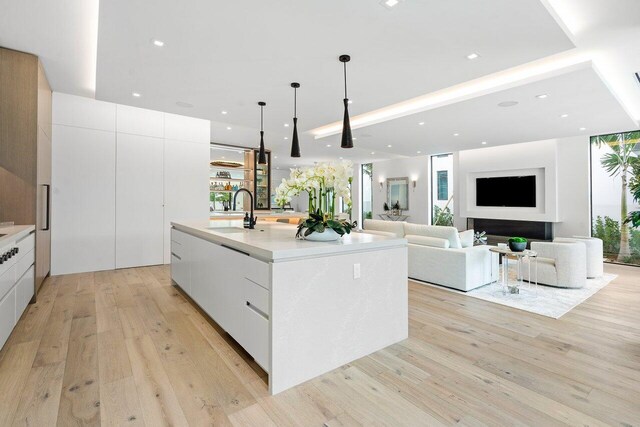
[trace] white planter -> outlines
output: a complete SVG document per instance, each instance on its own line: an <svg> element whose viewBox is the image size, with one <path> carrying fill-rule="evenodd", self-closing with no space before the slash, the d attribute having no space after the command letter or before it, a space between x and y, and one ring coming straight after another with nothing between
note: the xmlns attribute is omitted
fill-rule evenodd
<svg viewBox="0 0 640 427"><path fill-rule="evenodd" d="M314 241L334 241L340 238L340 235L330 228L325 228L324 232L320 233L314 232L309 235L304 237L305 240Z"/></svg>

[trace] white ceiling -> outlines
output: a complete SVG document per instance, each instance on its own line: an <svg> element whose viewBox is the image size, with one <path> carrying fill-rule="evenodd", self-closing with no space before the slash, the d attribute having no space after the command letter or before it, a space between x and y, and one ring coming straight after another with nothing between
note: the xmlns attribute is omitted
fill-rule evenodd
<svg viewBox="0 0 640 427"><path fill-rule="evenodd" d="M214 142L256 147L259 118L258 100L266 100L265 118L266 140L281 166L294 164L288 156L291 128L284 128L292 116L292 81L300 81L298 111L303 153L300 164L342 156L360 161L382 159L476 147L482 139L492 145L574 135L582 125L588 133L623 130L637 126L629 117L640 120L640 87L632 73L640 69L640 1L616 0L615 7L601 0L454 0L405 0L389 11L376 0L325 0L316 2L247 0L240 2L121 0L101 1L98 26L98 0L67 0L58 2L0 0L0 45L40 55L53 90L115 102L210 119ZM355 101L350 107L352 117L407 100L447 90L473 80L492 80L510 69L573 55L591 59L599 71L572 67L507 86L477 92L448 105L355 130L356 149L337 150L337 136L314 140L309 130L342 119L342 68L336 56L348 52L353 58L349 66L349 97ZM530 97L534 91L554 92L544 103ZM516 107L500 108L494 104L506 100L521 101ZM559 110L571 110L567 119L555 120ZM465 57L474 51L482 55L472 62ZM154 47L152 39L164 40L165 47ZM194 104L191 108L179 107L176 102ZM452 140L452 128L461 135ZM143 95L133 99L133 90Z"/></svg>

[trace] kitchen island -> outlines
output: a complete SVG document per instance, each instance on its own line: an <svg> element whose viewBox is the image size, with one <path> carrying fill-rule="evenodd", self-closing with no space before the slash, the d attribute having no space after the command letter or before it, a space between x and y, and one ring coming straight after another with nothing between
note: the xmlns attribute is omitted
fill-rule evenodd
<svg viewBox="0 0 640 427"><path fill-rule="evenodd" d="M243 347L268 374L270 393L275 394L407 338L408 326L407 243L405 239L360 233L353 233L335 242L314 242L295 239L296 226L277 223L258 224L255 230L245 230L239 221L172 222L171 263L172 280L204 311Z"/></svg>

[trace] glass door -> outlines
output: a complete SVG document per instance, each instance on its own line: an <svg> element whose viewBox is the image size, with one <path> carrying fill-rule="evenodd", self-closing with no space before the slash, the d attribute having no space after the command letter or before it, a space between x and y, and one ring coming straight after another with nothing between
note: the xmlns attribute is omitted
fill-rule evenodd
<svg viewBox="0 0 640 427"><path fill-rule="evenodd" d="M271 198L270 190L271 182L271 170L270 166L271 152L266 151L267 164L262 165L258 163L259 150L254 150L254 189L254 210L270 210Z"/></svg>

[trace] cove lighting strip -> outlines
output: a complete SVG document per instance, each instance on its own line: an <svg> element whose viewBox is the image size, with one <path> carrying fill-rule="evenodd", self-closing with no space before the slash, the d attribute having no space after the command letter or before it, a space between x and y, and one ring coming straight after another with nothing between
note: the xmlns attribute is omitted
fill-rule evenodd
<svg viewBox="0 0 640 427"><path fill-rule="evenodd" d="M574 50L554 55L535 61L456 85L356 116L351 118L351 125L352 129L360 128L406 116L452 104L495 92L583 69L592 66L591 55ZM342 120L310 130L316 140L340 133L342 129Z"/></svg>

